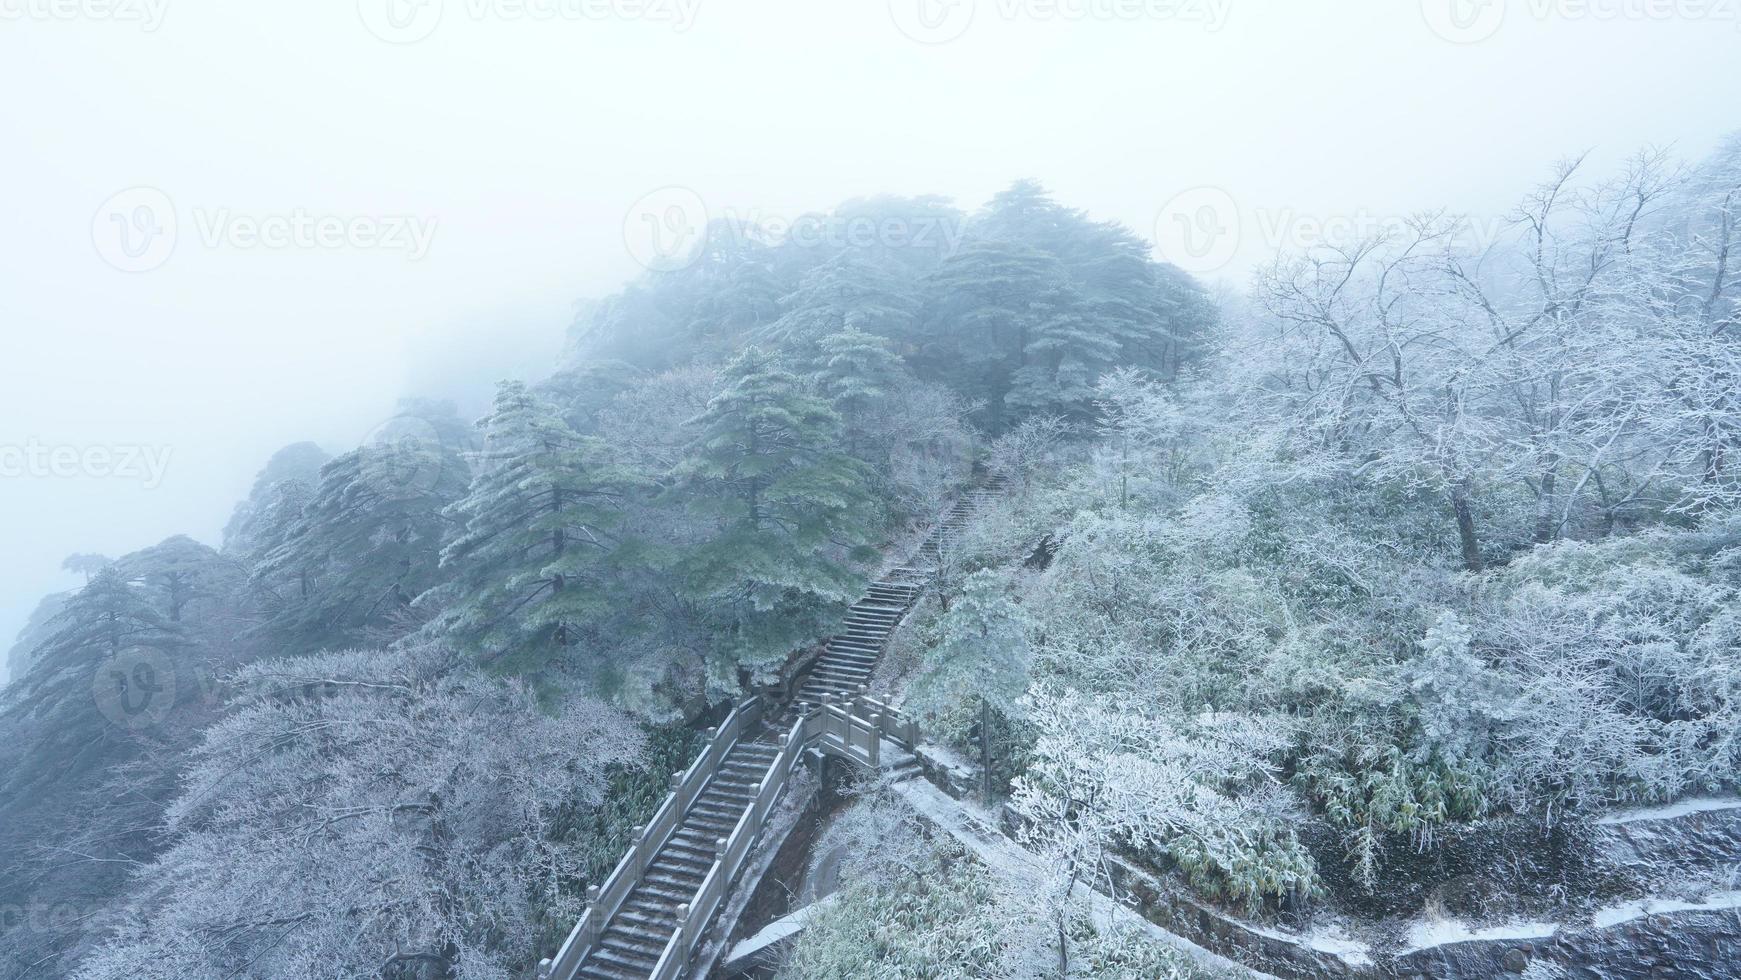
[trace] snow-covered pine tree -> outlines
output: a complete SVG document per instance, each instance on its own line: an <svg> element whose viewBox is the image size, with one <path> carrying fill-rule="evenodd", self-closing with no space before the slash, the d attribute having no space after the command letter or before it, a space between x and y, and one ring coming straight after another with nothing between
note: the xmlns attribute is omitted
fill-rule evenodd
<svg viewBox="0 0 1741 980"><path fill-rule="evenodd" d="M889 438L882 438L898 435L879 423L888 412L888 401L912 379L887 339L852 328L820 339L815 379L842 418L847 451L872 464L886 468L889 461Z"/></svg>
<svg viewBox="0 0 1741 980"><path fill-rule="evenodd" d="M917 703L935 710L966 703L977 703L980 712L979 738L983 796L989 802L992 791L992 732L994 712L1009 716L1028 689L1031 659L1028 638L1029 616L1009 594L1005 578L992 570L983 570L966 577L961 593L951 604L939 623L940 640L925 653L922 671L915 680L911 694Z"/></svg>
<svg viewBox="0 0 1741 980"><path fill-rule="evenodd" d="M1011 407L1027 412L1083 417L1092 412L1093 386L1099 374L1117 362L1119 341L1109 325L1086 312L1086 305L1070 287L1056 286L1043 292L1036 305L1037 318L1022 350L1024 363L1012 376L1012 387L1005 399Z"/></svg>
<svg viewBox="0 0 1741 980"><path fill-rule="evenodd" d="M1049 296L1066 283L1065 271L1055 258L1037 249L1013 242L978 240L948 258L926 278L928 321L924 334L917 336L912 356L916 371L923 377L944 382L971 399L984 400L983 423L992 432L1001 432L1021 416L1021 408L1010 401L1016 373L1023 365L1027 348L1050 309Z"/></svg>
<svg viewBox="0 0 1741 980"><path fill-rule="evenodd" d="M273 612L269 628L292 650L311 650L360 643L380 630L391 632L414 598L435 584L447 523L442 511L467 492L467 464L448 447L437 445L414 450L428 456L415 466L419 479L383 482L383 469L373 463L369 446L340 456L322 468L320 484L298 517L264 553L252 576Z"/></svg>
<svg viewBox="0 0 1741 980"><path fill-rule="evenodd" d="M506 668L536 668L546 663L554 649L573 644L598 611L609 606L607 567L619 547L611 531L618 522L621 500L635 482L627 471L613 464L599 442L576 434L551 404L532 394L521 381L501 382L492 413L478 423L485 438L468 493L444 512L464 529L442 552L441 564L454 578L426 594L417 603L440 610L426 630L461 645L484 661Z"/></svg>
<svg viewBox="0 0 1741 980"><path fill-rule="evenodd" d="M723 689L734 688L739 665L758 673L773 669L794 649L817 638L863 584L854 562L867 559L879 516L866 487L871 477L868 468L842 450L840 417L777 358L752 346L724 368L724 389L692 423L697 434L688 458L677 467L678 490L698 516L713 523L715 531L685 562L683 588L716 626L712 683Z"/></svg>
<svg viewBox="0 0 1741 980"><path fill-rule="evenodd" d="M850 252L846 252L806 273L797 291L781 299L782 315L763 330L761 338L794 356L809 358L816 356L821 339L846 331L860 331L888 338L904 338L911 333L918 308L916 289L910 281Z"/></svg>
<svg viewBox="0 0 1741 980"><path fill-rule="evenodd" d="M331 458L313 442L298 442L278 450L256 477L248 498L238 503L223 531L222 548L223 552L247 555L260 553L262 538L295 516L297 507L305 500L318 481L319 469Z"/></svg>

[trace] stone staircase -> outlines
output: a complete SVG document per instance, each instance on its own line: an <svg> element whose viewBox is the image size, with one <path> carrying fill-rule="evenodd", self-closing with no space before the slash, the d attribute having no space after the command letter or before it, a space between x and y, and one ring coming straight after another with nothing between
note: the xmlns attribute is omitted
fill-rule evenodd
<svg viewBox="0 0 1741 980"><path fill-rule="evenodd" d="M648 866L642 879L605 930L601 943L582 964L576 976L590 980L644 980L651 974L675 929L678 907L689 903L702 883L724 838L729 835L750 803L756 787L779 750L775 745L743 738L733 748L664 847Z"/></svg>
<svg viewBox="0 0 1741 980"><path fill-rule="evenodd" d="M962 535L977 511L999 495L1000 485L986 482L965 493L921 542L910 563L895 568L870 585L865 595L850 607L841 633L826 640L824 652L813 662L796 693L797 703L819 704L826 695L849 697L867 685L887 641L898 622L910 610L942 562L945 549Z"/></svg>
<svg viewBox="0 0 1741 980"><path fill-rule="evenodd" d="M999 485L989 481L966 492L919 545L910 563L894 568L874 582L850 608L840 633L826 641L824 651L801 675L794 696L777 718L765 716L742 730L658 851L643 866L643 871L590 947L577 964L551 973L552 960L541 965L540 976L555 976L557 980L644 980L660 971L662 959L717 862L725 862L722 849L754 802L764 781L788 770L775 764L782 751L794 723L807 715L803 706L856 698L867 684L892 631L934 578L948 548L967 527L976 511L998 495ZM909 756L889 760L896 771L917 768L917 760ZM869 763L875 765L880 736L871 731ZM703 930L709 913L698 913Z"/></svg>

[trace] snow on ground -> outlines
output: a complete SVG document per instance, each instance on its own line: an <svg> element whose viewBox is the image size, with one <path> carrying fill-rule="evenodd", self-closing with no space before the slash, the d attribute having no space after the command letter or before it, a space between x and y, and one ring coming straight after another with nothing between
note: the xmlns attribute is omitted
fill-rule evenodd
<svg viewBox="0 0 1741 980"><path fill-rule="evenodd" d="M765 926L754 935L742 940L733 947L725 959L729 963L736 962L751 956L772 945L798 933L808 925L811 918L836 900L836 895L831 894Z"/></svg>
<svg viewBox="0 0 1741 980"><path fill-rule="evenodd" d="M893 785L892 789L928 820L961 842L985 866L1001 874L1032 877L1036 857L996 829L996 819L987 811L971 803L954 799L923 779L910 779ZM1232 971L1262 980L1276 980L1271 975L1258 972L1212 952L1158 926L1136 912L1098 891L1092 891L1087 900L1091 918L1102 928L1115 923L1137 927L1152 938L1184 953L1205 966Z"/></svg>
<svg viewBox="0 0 1741 980"><path fill-rule="evenodd" d="M921 746L923 754L940 764L953 770L967 771L975 768L975 764L969 762L948 746L940 743L927 742Z"/></svg>
<svg viewBox="0 0 1741 980"><path fill-rule="evenodd" d="M1600 818L1594 822L1600 825L1624 824L1643 821L1666 820L1699 813L1741 808L1741 798L1702 798L1686 800L1670 805L1621 812Z"/></svg>
<svg viewBox="0 0 1741 980"><path fill-rule="evenodd" d="M1723 911L1741 908L1741 891L1715 892L1700 901L1660 898L1630 901L1598 911L1585 923L1574 924L1535 922L1522 922L1490 927L1473 927L1459 920L1447 919L1418 922L1411 927L1406 937L1407 953L1458 942L1548 938L1563 929L1609 928L1643 916L1692 911Z"/></svg>
<svg viewBox="0 0 1741 980"><path fill-rule="evenodd" d="M1413 953L1420 950L1459 942L1532 939L1552 937L1559 929L1561 925L1554 923L1524 922L1477 928L1454 918L1417 922L1407 933L1405 952Z"/></svg>
<svg viewBox="0 0 1741 980"><path fill-rule="evenodd" d="M1648 915L1687 911L1719 911L1741 908L1741 891L1715 892L1698 903L1671 899L1652 899L1629 902L1599 911L1592 916L1591 925L1600 928L1605 928Z"/></svg>
<svg viewBox="0 0 1741 980"><path fill-rule="evenodd" d="M1259 925L1241 920L1240 925L1249 931L1280 941L1336 956L1351 966L1361 967L1373 965L1369 945L1348 937L1339 926L1328 926L1318 927L1304 933L1295 933Z"/></svg>

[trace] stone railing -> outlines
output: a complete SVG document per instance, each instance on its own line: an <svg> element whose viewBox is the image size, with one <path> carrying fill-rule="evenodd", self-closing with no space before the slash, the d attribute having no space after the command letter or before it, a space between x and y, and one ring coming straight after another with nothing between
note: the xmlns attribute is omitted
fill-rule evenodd
<svg viewBox="0 0 1741 980"><path fill-rule="evenodd" d="M720 848L716 859L691 902L678 907L677 926L649 980L677 980L683 975L705 936L706 930L759 840L773 810L786 788L807 743L812 718L804 717L795 722L791 730L779 735L779 752L762 776L752 801Z"/></svg>
<svg viewBox="0 0 1741 980"><path fill-rule="evenodd" d="M691 901L677 908L675 930L649 979L672 980L681 977L702 943L708 926L756 846L804 751L812 745L873 769L880 764L882 741L886 739L910 747L918 741L916 724L881 701L862 696L842 702L829 697L821 706L803 711L788 731L778 735L779 751L763 774L751 802L728 837L721 841L715 860ZM572 980L642 877L737 742L763 722L763 700L752 697L739 704L720 727L710 732L711 741L686 772L672 776L672 791L646 826L637 829L634 842L604 884L588 890L589 907L555 957L541 965L540 976L552 980Z"/></svg>
<svg viewBox="0 0 1741 980"><path fill-rule="evenodd" d="M762 701L752 697L740 703L717 729L709 730L710 742L685 772L672 776L672 790L647 824L637 829L633 843L603 884L588 889L588 908L555 957L543 964L539 975L553 980L570 980L600 941L607 926L642 879L650 862L656 857L738 740L758 725L762 716Z"/></svg>
<svg viewBox="0 0 1741 980"><path fill-rule="evenodd" d="M823 739L821 748L873 769L881 764L881 742L886 739L910 750L919 742L917 723L885 702L862 693L856 697L839 701L829 696L819 709L807 713L819 725L815 736Z"/></svg>

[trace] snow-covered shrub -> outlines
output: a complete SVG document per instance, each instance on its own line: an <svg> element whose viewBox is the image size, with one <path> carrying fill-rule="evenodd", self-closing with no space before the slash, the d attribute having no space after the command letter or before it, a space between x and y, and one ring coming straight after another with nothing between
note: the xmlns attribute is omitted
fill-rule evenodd
<svg viewBox="0 0 1741 980"><path fill-rule="evenodd" d="M815 851L820 856L840 853L840 888L809 921L777 975L783 980L1028 980L1069 977L1079 980L1207 980L1214 975L1179 952L1125 926L1098 923L1080 903L1065 905L1061 919L1051 918L1052 907L1036 892L1032 866L986 868L951 838L932 834L909 805L871 786L824 833Z"/></svg>
<svg viewBox="0 0 1741 980"><path fill-rule="evenodd" d="M1314 867L1285 824L1295 812L1293 797L1278 780L1269 761L1286 745L1286 736L1261 719L1239 714L1206 712L1189 719L1153 715L1133 699L1036 690L1027 700L1027 713L1038 733L1029 772L1016 781L1010 807L1027 820L1028 843L1060 865L1091 875L1108 851L1118 848L1171 854L1204 889L1251 907L1286 894L1309 895L1314 889Z"/></svg>
<svg viewBox="0 0 1741 980"><path fill-rule="evenodd" d="M632 760L643 738L621 712L589 699L572 699L550 711L527 686L485 676L436 646L400 650L345 652L251 666L237 680L248 696L206 735L167 819L173 845L137 875L139 891L118 934L87 960L79 979L216 980L237 975L371 977L420 962L435 963L463 980L509 980L534 956L543 932L572 922L583 908L580 849L562 840L558 827L573 812L599 803L611 764Z"/></svg>

